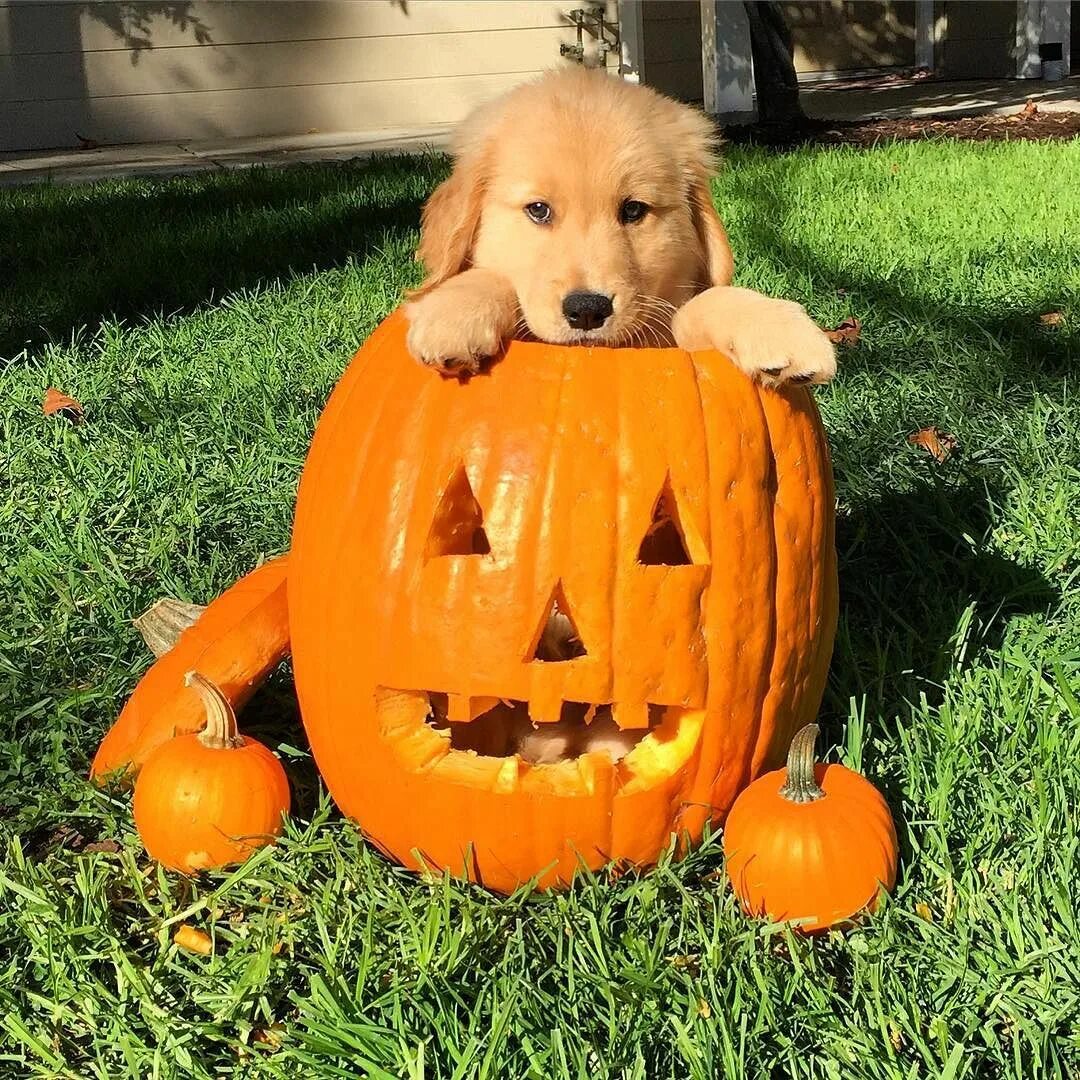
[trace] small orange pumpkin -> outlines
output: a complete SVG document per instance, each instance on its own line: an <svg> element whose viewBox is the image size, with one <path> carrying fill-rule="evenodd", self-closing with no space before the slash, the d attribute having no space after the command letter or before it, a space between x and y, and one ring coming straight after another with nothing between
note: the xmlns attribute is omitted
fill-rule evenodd
<svg viewBox="0 0 1080 1080"><path fill-rule="evenodd" d="M814 749L819 726L809 723L792 738L787 766L757 779L736 799L725 824L724 841L727 873L746 914L769 917L772 921L794 921L803 932L813 933L844 924L863 910L874 910L883 890L891 891L896 882L898 847L893 818L881 794L864 777L840 765L815 764Z"/></svg>
<svg viewBox="0 0 1080 1080"><path fill-rule="evenodd" d="M287 556L272 559L238 581L212 602L179 637L178 642L147 670L97 751L91 767L91 779L98 781L121 770L131 779L153 750L175 736L198 731L206 718L197 696L184 691L185 674L194 668L204 673L227 698L232 707L239 710L288 651L289 640L286 589Z"/></svg>
<svg viewBox="0 0 1080 1080"><path fill-rule="evenodd" d="M176 737L160 745L146 760L138 776L134 796L134 821L148 854L166 866L187 873L244 861L255 849L273 841L283 828L282 816L290 810L289 784L280 762L264 744L239 734L232 705L215 685L197 672L189 672L185 680L202 698L207 723L201 732Z"/></svg>
<svg viewBox="0 0 1080 1080"><path fill-rule="evenodd" d="M435 377L408 354L402 313L387 319L353 359L320 419L300 484L289 569L289 618L300 707L317 765L337 803L386 853L414 868L441 867L506 892L535 876L542 888L567 882L582 864L595 868L612 860L648 866L665 850L673 833L696 841L708 821L720 822L744 785L781 761L793 732L817 714L837 620L832 488L827 446L813 399L806 389L765 390L719 354L660 349L570 347L515 341L488 374L464 384ZM545 764L513 751L477 750L475 730L564 724L564 715L583 728L602 714L632 748L619 760L596 749ZM573 629L573 649L555 656L546 647L547 630L556 620Z"/></svg>

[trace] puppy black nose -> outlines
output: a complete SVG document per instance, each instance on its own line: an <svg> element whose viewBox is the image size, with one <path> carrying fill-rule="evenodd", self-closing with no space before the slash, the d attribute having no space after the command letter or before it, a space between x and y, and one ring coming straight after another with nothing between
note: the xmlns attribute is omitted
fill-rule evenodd
<svg viewBox="0 0 1080 1080"><path fill-rule="evenodd" d="M611 298L602 294L580 291L574 291L565 296L562 305L562 311L570 327L575 329L590 330L601 326L613 314L613 306Z"/></svg>

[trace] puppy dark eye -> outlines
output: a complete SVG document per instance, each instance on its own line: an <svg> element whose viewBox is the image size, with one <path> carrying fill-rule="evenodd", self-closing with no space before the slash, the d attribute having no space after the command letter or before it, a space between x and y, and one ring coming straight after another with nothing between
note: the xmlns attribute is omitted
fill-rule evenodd
<svg viewBox="0 0 1080 1080"><path fill-rule="evenodd" d="M634 200L625 200L622 204L619 211L619 220L624 224L633 223L642 219L647 213L649 209L648 205L642 202Z"/></svg>
<svg viewBox="0 0 1080 1080"><path fill-rule="evenodd" d="M538 224L545 224L550 223L552 216L552 210L549 204L541 201L528 203L524 208L526 215L533 221Z"/></svg>

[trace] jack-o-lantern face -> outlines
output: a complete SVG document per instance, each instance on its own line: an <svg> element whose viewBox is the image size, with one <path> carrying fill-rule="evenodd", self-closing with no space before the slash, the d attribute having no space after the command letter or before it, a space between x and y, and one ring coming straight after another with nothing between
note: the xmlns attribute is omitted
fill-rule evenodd
<svg viewBox="0 0 1080 1080"><path fill-rule="evenodd" d="M490 375L463 384L434 377L407 356L402 318L394 315L373 335L344 376L320 421L301 483L289 574L290 623L301 708L318 766L338 804L384 849L408 865L450 867L505 891L537 874L544 885L568 880L579 863L653 862L676 830L696 838L707 819L720 819L741 787L780 757L792 732L813 716L820 700L836 620L831 480L820 424L807 391L774 392L758 389L721 357L664 350L591 349L515 343Z"/></svg>

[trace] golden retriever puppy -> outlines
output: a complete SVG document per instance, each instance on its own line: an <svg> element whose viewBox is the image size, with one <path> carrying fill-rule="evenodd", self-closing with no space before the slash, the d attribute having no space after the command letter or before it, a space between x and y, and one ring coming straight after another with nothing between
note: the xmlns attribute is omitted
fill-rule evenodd
<svg viewBox="0 0 1080 1080"><path fill-rule="evenodd" d="M476 109L457 131L452 175L435 190L424 209L419 253L428 275L406 306L409 351L422 362L447 373L474 373L513 336L530 336L553 343L619 346L675 344L687 350L720 349L746 372L766 382L826 382L836 370L833 347L800 305L731 286L733 261L726 234L710 198L713 128L706 116L640 85L623 82L602 72L575 67L552 72Z"/></svg>
<svg viewBox="0 0 1080 1080"><path fill-rule="evenodd" d="M418 360L445 373L475 373L515 335L554 343L623 346L677 345L688 350L718 349L749 374L768 383L828 381L835 371L834 348L800 305L732 286L733 261L727 238L710 196L713 130L706 116L650 90L595 71L573 67L544 75L475 110L457 132L452 173L434 192L424 209L419 253L428 276L406 305L409 349ZM504 754L508 747L528 761L544 764L591 751L605 751L617 762L640 740L641 732L621 732L607 712L534 726L519 710L504 710L487 725L469 725L470 747L480 753ZM554 610L542 640L551 655L571 659L579 647L568 621Z"/></svg>

